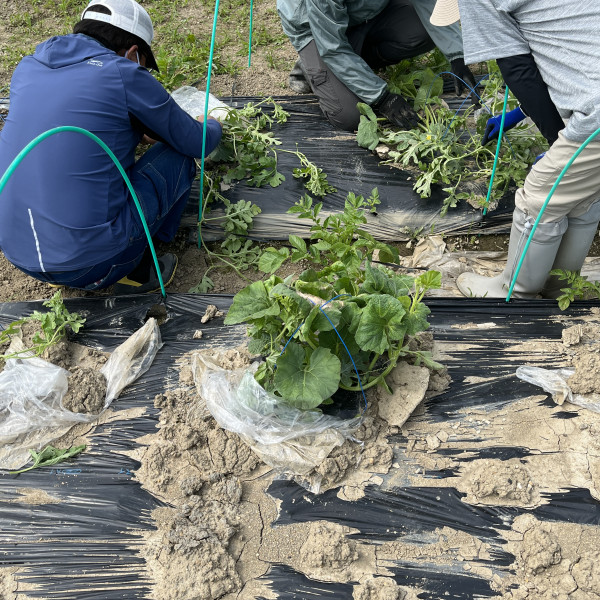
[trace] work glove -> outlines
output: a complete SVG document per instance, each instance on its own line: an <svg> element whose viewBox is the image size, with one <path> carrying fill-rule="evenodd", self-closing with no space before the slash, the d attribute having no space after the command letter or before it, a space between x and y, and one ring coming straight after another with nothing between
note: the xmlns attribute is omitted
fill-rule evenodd
<svg viewBox="0 0 600 600"><path fill-rule="evenodd" d="M473 89L475 88L476 84L474 77L469 68L465 64L463 57L454 59L450 63L452 73L458 77L454 77L454 89L457 96L461 95L466 88L468 92L470 92L463 82L465 82ZM473 95L474 103L477 102L477 98Z"/></svg>
<svg viewBox="0 0 600 600"><path fill-rule="evenodd" d="M377 113L386 118L393 124L402 129L410 129L416 127L419 122L419 118L416 112L408 102L401 96L390 92L386 90L382 96L372 107Z"/></svg>
<svg viewBox="0 0 600 600"><path fill-rule="evenodd" d="M501 114L490 118L487 122L481 144L485 145L490 141L498 137L502 116ZM519 107L507 112L505 116L504 127L504 131L508 131L514 127L527 117L523 112L520 107Z"/></svg>

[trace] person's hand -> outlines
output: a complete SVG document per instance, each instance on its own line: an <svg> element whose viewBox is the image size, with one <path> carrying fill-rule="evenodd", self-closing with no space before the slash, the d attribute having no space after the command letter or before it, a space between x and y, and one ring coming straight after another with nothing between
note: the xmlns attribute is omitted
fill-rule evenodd
<svg viewBox="0 0 600 600"><path fill-rule="evenodd" d="M490 141L497 138L499 133L502 115L500 114L488 119L481 144L485 145ZM519 107L505 113L504 131L508 131L514 127L527 117Z"/></svg>
<svg viewBox="0 0 600 600"><path fill-rule="evenodd" d="M158 142L154 139L145 134L144 134L140 143L149 145L153 145Z"/></svg>
<svg viewBox="0 0 600 600"><path fill-rule="evenodd" d="M466 83L470 88L475 89L476 83L473 74L465 63L464 59L463 57L452 60L450 64L452 73L457 77L454 77L454 89L457 96L461 95L466 88L469 93L470 91L465 84ZM479 103L476 96L473 95L473 103Z"/></svg>
<svg viewBox="0 0 600 600"><path fill-rule="evenodd" d="M416 127L420 120L416 112L408 102L402 96L385 91L382 97L372 106L374 110L382 116L386 118L393 124L402 129L410 129Z"/></svg>
<svg viewBox="0 0 600 600"><path fill-rule="evenodd" d="M208 120L213 120L219 122L220 125L222 125L220 119L210 115L207 116ZM200 115L196 117L197 120L202 123L204 120L203 115Z"/></svg>

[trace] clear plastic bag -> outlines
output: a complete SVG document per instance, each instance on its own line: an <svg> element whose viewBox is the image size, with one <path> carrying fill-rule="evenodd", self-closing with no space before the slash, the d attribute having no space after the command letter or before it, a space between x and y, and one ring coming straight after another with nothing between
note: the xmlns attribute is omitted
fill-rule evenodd
<svg viewBox="0 0 600 600"><path fill-rule="evenodd" d="M550 393L557 404L561 405L566 401L591 411L600 413L600 394L589 394L584 396L579 394L573 394L567 382L570 376L574 374L574 370L565 368L554 370L550 370L537 367L517 367L516 374L518 378L538 386Z"/></svg>
<svg viewBox="0 0 600 600"><path fill-rule="evenodd" d="M7 359L4 370L0 374L0 469L18 469L29 459L29 448L40 449L65 433L68 428L79 423L93 422L100 414L75 413L63 408L62 400L67 391L69 371L38 358ZM115 349L101 370L108 382L104 410L117 398L124 388L148 370L161 346L160 332L155 319L149 319L146 324Z"/></svg>
<svg viewBox="0 0 600 600"><path fill-rule="evenodd" d="M180 107L194 118L204 115L206 96L206 92L202 91L190 86L184 86L173 91L171 95ZM218 119L222 119L226 117L230 107L209 93L208 114Z"/></svg>
<svg viewBox="0 0 600 600"><path fill-rule="evenodd" d="M360 417L347 420L324 414L318 410L303 411L282 403L281 399L265 391L256 381L253 376L257 363L246 369L229 370L223 369L198 352L193 358L192 364L194 379L199 395L206 403L206 407L221 427L239 434L266 464L282 472L300 476L306 475L323 461L334 447L341 445L346 439L350 439L362 421Z"/></svg>
<svg viewBox="0 0 600 600"><path fill-rule="evenodd" d="M125 387L135 381L150 368L158 351L162 345L160 331L156 319L150 318L145 324L114 350L101 370L107 381L107 392L104 409L108 407L113 400L117 398Z"/></svg>

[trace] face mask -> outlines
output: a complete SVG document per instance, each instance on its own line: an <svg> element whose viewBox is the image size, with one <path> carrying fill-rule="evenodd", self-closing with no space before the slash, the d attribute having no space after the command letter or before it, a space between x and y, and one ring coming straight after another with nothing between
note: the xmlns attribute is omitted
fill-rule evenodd
<svg viewBox="0 0 600 600"><path fill-rule="evenodd" d="M137 49L136 52L137 64L141 66L139 56Z"/></svg>

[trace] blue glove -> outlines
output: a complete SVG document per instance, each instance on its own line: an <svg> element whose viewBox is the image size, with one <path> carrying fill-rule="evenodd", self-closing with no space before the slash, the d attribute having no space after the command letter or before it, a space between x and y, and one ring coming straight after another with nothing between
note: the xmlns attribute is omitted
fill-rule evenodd
<svg viewBox="0 0 600 600"><path fill-rule="evenodd" d="M537 155L534 161L533 162L532 166L536 164L545 156L546 152L542 152L541 154Z"/></svg>
<svg viewBox="0 0 600 600"><path fill-rule="evenodd" d="M498 137L502 116L501 114L488 119L481 144L485 145L490 141ZM508 131L514 127L527 117L523 112L520 107L518 107L506 113L504 124L504 131Z"/></svg>

